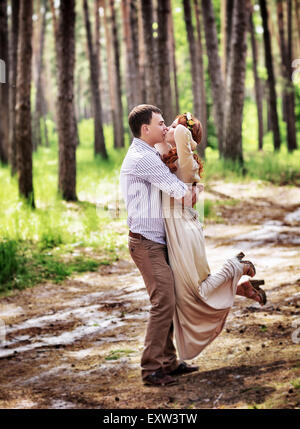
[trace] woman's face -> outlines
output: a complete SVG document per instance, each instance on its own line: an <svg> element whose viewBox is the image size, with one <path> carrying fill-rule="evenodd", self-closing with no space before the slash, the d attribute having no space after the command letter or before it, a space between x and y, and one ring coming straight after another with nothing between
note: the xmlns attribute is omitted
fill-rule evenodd
<svg viewBox="0 0 300 429"><path fill-rule="evenodd" d="M174 120L172 124L168 127L168 130L166 134L165 139L166 142L171 144L175 144L174 132L176 127L178 124L178 119Z"/></svg>

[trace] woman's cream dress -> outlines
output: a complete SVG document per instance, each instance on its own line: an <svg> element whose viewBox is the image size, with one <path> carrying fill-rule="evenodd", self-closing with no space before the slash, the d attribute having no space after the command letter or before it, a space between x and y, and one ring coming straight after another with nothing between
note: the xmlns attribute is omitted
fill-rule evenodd
<svg viewBox="0 0 300 429"><path fill-rule="evenodd" d="M176 306L174 320L175 338L180 359L191 359L195 357L210 343L219 335L223 328L236 294L237 284L243 273L243 266L236 257L228 260L217 274L211 275L206 255L204 234L202 226L198 219L198 212L191 208L184 208L175 200L163 193L162 198L162 205L166 231L169 260L175 279ZM199 182L198 164L192 156L196 146L189 130L182 125L178 125L175 130L175 139L178 157L176 176L185 183Z"/></svg>

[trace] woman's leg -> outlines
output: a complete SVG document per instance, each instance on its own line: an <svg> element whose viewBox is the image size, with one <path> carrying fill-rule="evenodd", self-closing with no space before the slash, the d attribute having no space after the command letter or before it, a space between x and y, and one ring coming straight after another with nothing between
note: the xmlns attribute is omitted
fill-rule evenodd
<svg viewBox="0 0 300 429"><path fill-rule="evenodd" d="M221 269L215 274L211 274L198 286L199 294L205 301L211 293L216 289L225 283L228 283L228 287L230 287L232 280L235 276L238 276L238 281L244 273L244 269L245 265L240 262L236 257L227 260Z"/></svg>

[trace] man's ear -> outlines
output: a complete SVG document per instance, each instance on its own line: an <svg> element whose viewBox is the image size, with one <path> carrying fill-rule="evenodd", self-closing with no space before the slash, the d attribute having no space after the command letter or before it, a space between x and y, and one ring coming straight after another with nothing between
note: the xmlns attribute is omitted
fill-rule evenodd
<svg viewBox="0 0 300 429"><path fill-rule="evenodd" d="M147 124L143 124L141 127L141 134L148 134L149 130L149 128Z"/></svg>

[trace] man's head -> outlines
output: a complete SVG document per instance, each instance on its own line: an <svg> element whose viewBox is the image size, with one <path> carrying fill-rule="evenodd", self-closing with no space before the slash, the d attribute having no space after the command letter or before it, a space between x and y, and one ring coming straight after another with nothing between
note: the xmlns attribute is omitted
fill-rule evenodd
<svg viewBox="0 0 300 429"><path fill-rule="evenodd" d="M134 136L142 139L151 146L162 141L167 131L167 128L165 124L163 119L161 110L155 106L151 105L143 104L137 106L133 108L129 115L128 119L130 128Z"/></svg>

